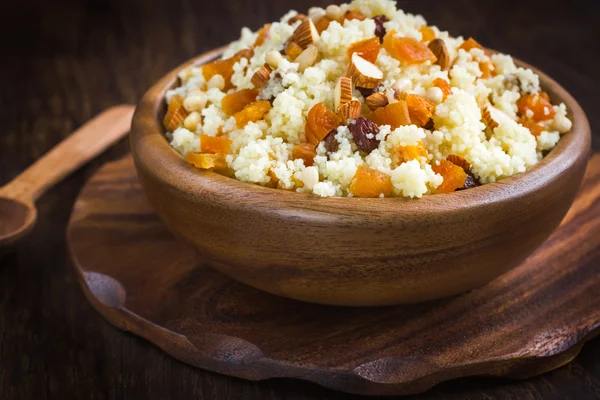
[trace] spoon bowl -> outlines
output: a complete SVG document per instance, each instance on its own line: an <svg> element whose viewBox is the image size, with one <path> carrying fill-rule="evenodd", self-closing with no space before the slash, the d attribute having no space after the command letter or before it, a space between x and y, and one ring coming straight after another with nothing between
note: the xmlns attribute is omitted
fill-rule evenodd
<svg viewBox="0 0 600 400"><path fill-rule="evenodd" d="M37 217L37 211L33 205L20 202L19 200L8 198L4 198L0 197L0 247L9 246L27 234L34 227Z"/></svg>

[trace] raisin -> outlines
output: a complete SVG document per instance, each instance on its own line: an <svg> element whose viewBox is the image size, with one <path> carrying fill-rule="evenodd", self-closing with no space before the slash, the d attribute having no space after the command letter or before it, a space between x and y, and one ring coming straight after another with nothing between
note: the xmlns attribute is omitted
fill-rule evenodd
<svg viewBox="0 0 600 400"><path fill-rule="evenodd" d="M376 92L378 92L378 88L373 88L371 89L359 87L356 87L357 90L362 94L365 99L371 95Z"/></svg>
<svg viewBox="0 0 600 400"><path fill-rule="evenodd" d="M375 36L379 37L380 43L383 43L383 39L386 33L386 28L382 25L389 20L385 15L378 15L373 17L373 19L375 23Z"/></svg>
<svg viewBox="0 0 600 400"><path fill-rule="evenodd" d="M471 173L467 173L466 179L464 185L460 188L457 189L457 191L462 190L473 188L481 185L477 178Z"/></svg>
<svg viewBox="0 0 600 400"><path fill-rule="evenodd" d="M360 117L347 125L359 149L365 152L369 153L378 147L380 141L376 139L376 135L380 132L377 124L363 117Z"/></svg>
<svg viewBox="0 0 600 400"><path fill-rule="evenodd" d="M335 138L336 133L337 135L337 128L331 130L325 138L324 141L325 147L328 153L334 153L338 151L339 147L339 143Z"/></svg>

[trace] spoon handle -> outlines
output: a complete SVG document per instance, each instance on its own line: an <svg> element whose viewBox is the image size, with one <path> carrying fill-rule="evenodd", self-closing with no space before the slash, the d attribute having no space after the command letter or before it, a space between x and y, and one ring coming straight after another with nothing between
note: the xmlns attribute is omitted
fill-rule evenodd
<svg viewBox="0 0 600 400"><path fill-rule="evenodd" d="M0 189L0 195L27 202L33 202L47 190L71 173L98 155L125 136L129 131L134 110L134 105L119 105L111 108L94 117L38 160L8 184Z"/></svg>

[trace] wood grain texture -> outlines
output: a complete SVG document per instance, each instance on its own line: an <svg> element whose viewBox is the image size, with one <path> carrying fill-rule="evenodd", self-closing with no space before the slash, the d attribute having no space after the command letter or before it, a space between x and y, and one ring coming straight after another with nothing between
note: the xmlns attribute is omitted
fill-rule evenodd
<svg viewBox="0 0 600 400"><path fill-rule="evenodd" d="M302 10L313 4L328 4L323 0L222 0L214 2L181 0L57 0L52 2L33 0L25 2L1 2L0 40L4 62L0 63L0 122L0 185L10 181L84 122L111 105L137 102L145 91L161 76L187 59L238 37L242 24L254 29L282 15L289 7ZM335 392L300 380L281 379L253 382L201 370L175 360L152 344L114 328L94 311L83 295L69 259L64 234L73 203L86 180L104 163L128 153L128 143L123 141L46 193L37 201L38 221L28 240L19 244L13 253L0 259L0 393L3 400L90 399L130 400L149 399L337 400L367 398ZM600 53L595 50L600 32L600 2L568 2L557 0L481 0L400 0L399 5L409 11L424 14L429 22L462 35L473 36L487 46L508 52L539 67L563 85L578 100L590 118L596 149L600 144L599 87L596 70L600 62ZM465 378L444 383L421 395L402 398L425 400L600 399L600 338L587 343L577 358L566 366L527 381L486 378Z"/></svg>
<svg viewBox="0 0 600 400"><path fill-rule="evenodd" d="M533 69L540 77L540 85L556 104L565 103L574 126L545 158L527 171L490 184L448 194L425 196L421 199L393 198L326 198L249 184L211 171L201 171L191 165L168 144L162 122L166 108L165 93L173 88L182 69L214 60L221 53L218 48L189 61L160 79L139 101L132 123L131 149L142 187L158 215L175 234L191 243L214 268L231 277L256 288L285 297L322 304L349 306L376 306L412 303L442 298L479 287L519 264L545 240L562 220L579 188L590 151L591 132L586 116L576 100L557 83L540 71L517 60L517 65Z"/></svg>
<svg viewBox="0 0 600 400"><path fill-rule="evenodd" d="M344 392L373 395L417 394L442 381L463 376L490 375L523 378L549 371L573 360L585 342L600 332L600 298L596 295L600 282L600 161L599 154L590 162L583 188L565 221L546 243L519 267L481 288L461 295L422 304L380 308L342 308L302 303L270 295L235 282L212 270L207 260L172 235L154 213L139 184L130 157L103 167L85 187L75 206L68 231L68 241L82 287L95 308L114 325L146 338L183 362L222 373L253 380L281 377L301 378Z"/></svg>

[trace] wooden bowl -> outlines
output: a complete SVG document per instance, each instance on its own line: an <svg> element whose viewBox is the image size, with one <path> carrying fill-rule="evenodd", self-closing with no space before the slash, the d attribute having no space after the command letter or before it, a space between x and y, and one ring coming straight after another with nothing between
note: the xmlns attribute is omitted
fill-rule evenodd
<svg viewBox="0 0 600 400"><path fill-rule="evenodd" d="M131 147L140 180L151 204L170 230L190 243L218 270L235 279L267 292L299 300L324 304L354 306L374 306L426 301L459 293L481 286L519 264L539 246L561 222L579 189L590 152L590 129L584 111L565 89L537 69L542 85L554 102L565 102L574 127L543 160L525 172L494 183L455 193L426 196L420 199L388 198L324 198L249 184L212 172L199 170L188 164L167 142L161 122L166 108L164 98L165 92L176 84L177 71L192 64L202 64L219 56L222 49L217 49L192 60L169 73L147 92L138 105L132 124ZM519 61L520 66L531 67Z"/></svg>

